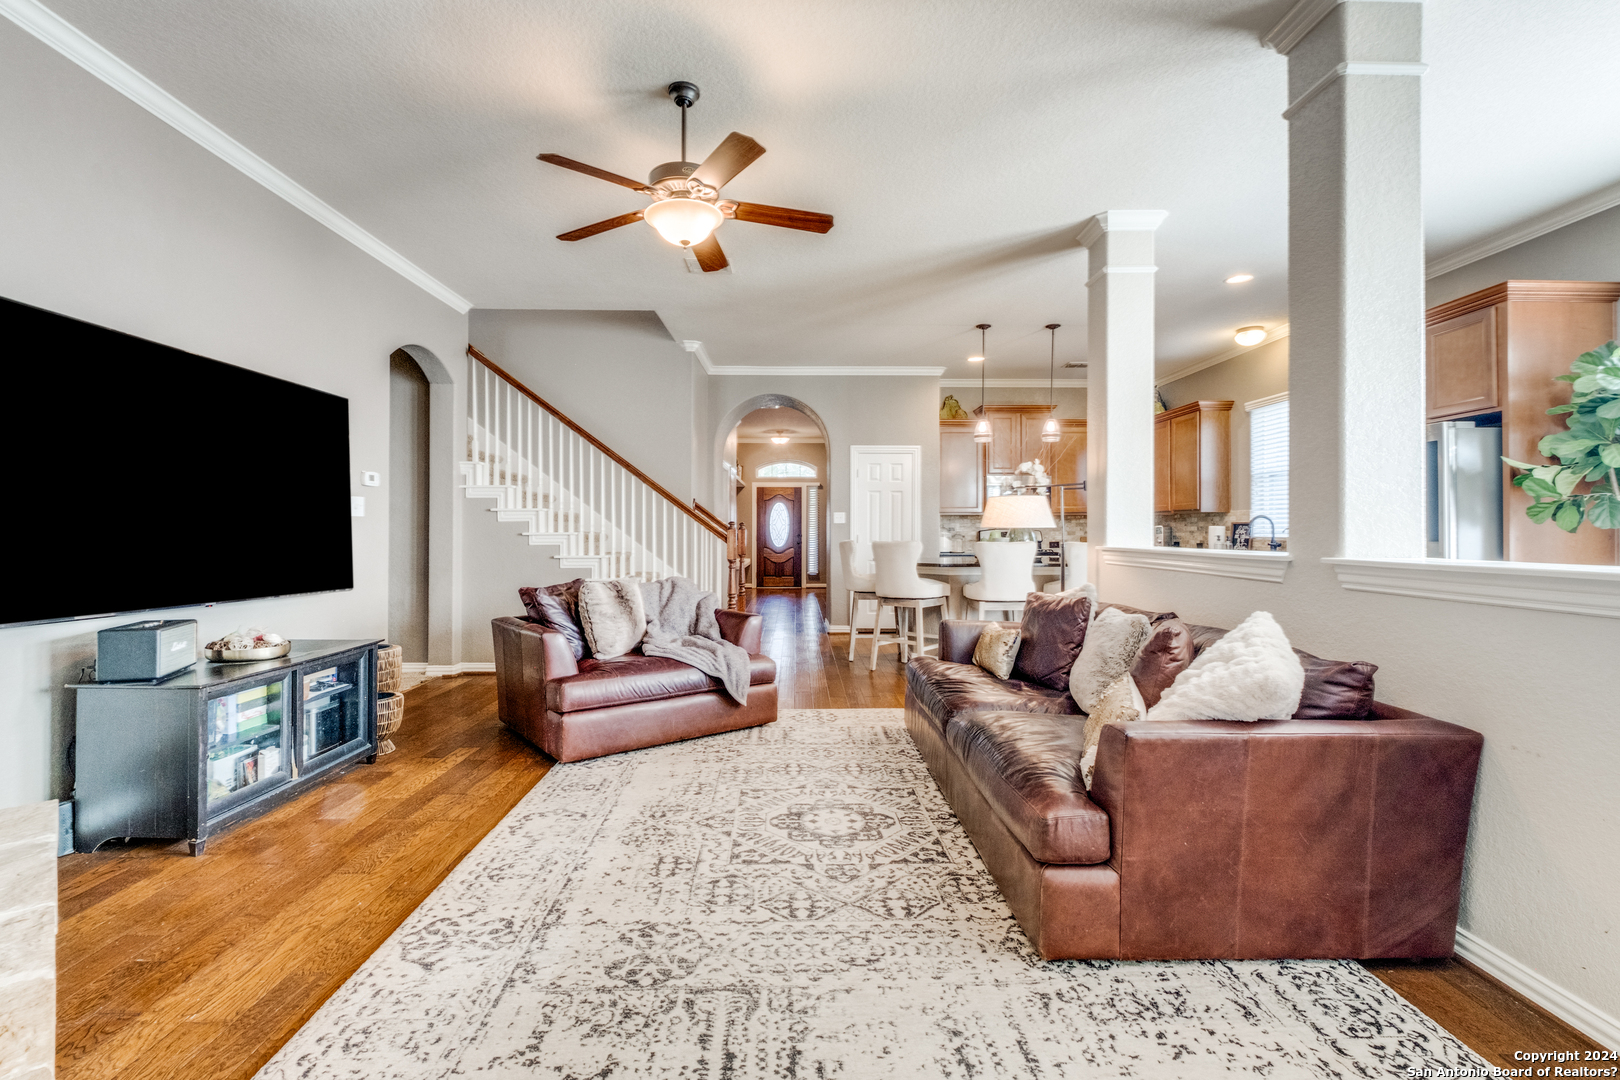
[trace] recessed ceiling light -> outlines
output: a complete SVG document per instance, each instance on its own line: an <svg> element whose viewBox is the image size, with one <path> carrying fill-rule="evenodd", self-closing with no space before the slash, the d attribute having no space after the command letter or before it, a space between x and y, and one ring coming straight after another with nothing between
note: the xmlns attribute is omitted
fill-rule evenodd
<svg viewBox="0 0 1620 1080"><path fill-rule="evenodd" d="M1254 275L1247 273L1237 273L1225 279L1225 283L1230 284L1238 284L1248 282L1254 280Z"/></svg>
<svg viewBox="0 0 1620 1080"><path fill-rule="evenodd" d="M967 361L971 363L984 361L986 357L977 355L975 356L968 356Z"/></svg>
<svg viewBox="0 0 1620 1080"><path fill-rule="evenodd" d="M1249 346L1257 344L1263 341L1267 335L1266 328L1259 326L1247 326L1239 329L1234 336L1235 342L1241 346Z"/></svg>

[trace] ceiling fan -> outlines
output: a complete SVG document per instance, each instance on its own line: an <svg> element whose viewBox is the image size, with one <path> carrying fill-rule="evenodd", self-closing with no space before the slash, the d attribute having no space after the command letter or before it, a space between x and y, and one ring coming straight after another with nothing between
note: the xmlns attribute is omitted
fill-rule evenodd
<svg viewBox="0 0 1620 1080"><path fill-rule="evenodd" d="M556 154L542 153L537 159L642 192L652 199L650 206L558 235L558 240L577 241L644 219L672 244L691 250L704 273L722 270L730 264L713 233L727 218L826 234L834 226L832 215L718 198L721 188L765 152L765 148L751 138L733 131L700 165L686 160L686 110L699 99L699 88L691 82L679 81L669 85L666 92L681 110L681 159L654 167L646 184Z"/></svg>

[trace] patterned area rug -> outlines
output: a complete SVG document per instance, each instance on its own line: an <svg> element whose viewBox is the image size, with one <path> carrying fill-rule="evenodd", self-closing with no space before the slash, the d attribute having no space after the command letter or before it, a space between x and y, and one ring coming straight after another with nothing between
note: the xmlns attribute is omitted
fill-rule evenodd
<svg viewBox="0 0 1620 1080"><path fill-rule="evenodd" d="M258 1075L268 1078L367 1077L741 1078L1198 1077L1384 1077L1485 1063L1354 962L1044 962L1032 951L892 710L787 711L775 725L554 768Z"/></svg>

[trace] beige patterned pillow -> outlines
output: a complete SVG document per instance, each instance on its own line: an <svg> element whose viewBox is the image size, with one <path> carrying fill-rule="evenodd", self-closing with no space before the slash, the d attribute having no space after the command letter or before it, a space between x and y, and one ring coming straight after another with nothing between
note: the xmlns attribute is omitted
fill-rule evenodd
<svg viewBox="0 0 1620 1080"><path fill-rule="evenodd" d="M1020 646L1020 632L1018 626L1004 627L993 622L983 630L975 647L973 662L999 679L1006 680L1012 671Z"/></svg>
<svg viewBox="0 0 1620 1080"><path fill-rule="evenodd" d="M1140 692L1128 672L1110 684L1098 698L1086 721L1083 738L1081 763L1082 775L1088 791L1091 786L1102 729L1109 724L1140 721L1146 713L1146 707Z"/></svg>
<svg viewBox="0 0 1620 1080"><path fill-rule="evenodd" d="M1128 673L1152 632L1150 621L1144 615L1127 613L1115 608L1104 608L1093 620L1087 630L1082 649L1071 668L1069 686L1071 695L1082 710L1090 714L1103 694L1119 677Z"/></svg>

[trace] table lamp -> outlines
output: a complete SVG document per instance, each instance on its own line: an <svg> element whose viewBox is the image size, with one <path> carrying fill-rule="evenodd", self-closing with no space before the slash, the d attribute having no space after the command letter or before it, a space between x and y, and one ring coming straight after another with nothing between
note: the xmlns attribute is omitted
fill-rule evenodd
<svg viewBox="0 0 1620 1080"><path fill-rule="evenodd" d="M1034 530L1056 528L1048 497L1043 495L1007 495L990 497L986 501L981 523L982 529L1007 530L1011 541L1039 539Z"/></svg>

